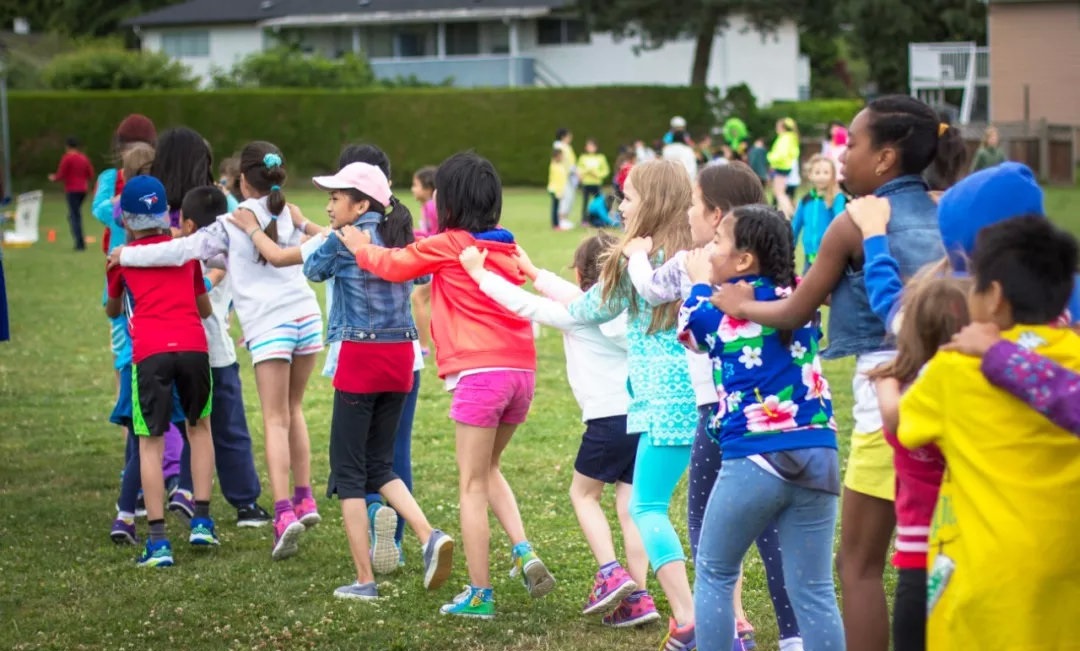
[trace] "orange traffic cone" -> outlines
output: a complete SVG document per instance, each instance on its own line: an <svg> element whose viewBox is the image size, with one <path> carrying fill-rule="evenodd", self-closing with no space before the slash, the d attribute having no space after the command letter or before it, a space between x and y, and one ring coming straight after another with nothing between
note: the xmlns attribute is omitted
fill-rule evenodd
<svg viewBox="0 0 1080 651"><path fill-rule="evenodd" d="M47 233L47 241L50 243L55 243L57 238L56 231L55 229L50 228Z"/></svg>

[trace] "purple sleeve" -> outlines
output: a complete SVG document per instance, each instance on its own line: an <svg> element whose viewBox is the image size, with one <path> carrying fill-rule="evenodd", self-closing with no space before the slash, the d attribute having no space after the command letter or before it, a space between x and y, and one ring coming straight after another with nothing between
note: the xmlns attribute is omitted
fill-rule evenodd
<svg viewBox="0 0 1080 651"><path fill-rule="evenodd" d="M1044 357L1023 348L1012 342L1000 341L991 347L984 357L981 365L982 371L989 381L1027 403L1034 409L1058 426L1080 436L1080 375Z"/></svg>

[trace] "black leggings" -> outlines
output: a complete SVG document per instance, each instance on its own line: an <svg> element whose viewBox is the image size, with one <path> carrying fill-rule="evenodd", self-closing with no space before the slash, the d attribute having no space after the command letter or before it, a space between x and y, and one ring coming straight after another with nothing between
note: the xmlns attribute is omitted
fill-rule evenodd
<svg viewBox="0 0 1080 651"><path fill-rule="evenodd" d="M549 192L552 201L551 208L551 223L553 228L558 228L560 224L559 214L560 198L552 192Z"/></svg>
<svg viewBox="0 0 1080 651"><path fill-rule="evenodd" d="M899 569L898 580L895 591L893 621L893 647L895 651L924 651L926 647L927 597L927 571L923 569Z"/></svg>
<svg viewBox="0 0 1080 651"><path fill-rule="evenodd" d="M66 197L69 211L68 218L71 231L74 242L75 249L80 250L85 249L85 241L83 233L81 209L86 197L86 192L67 192Z"/></svg>
<svg viewBox="0 0 1080 651"><path fill-rule="evenodd" d="M583 196L582 219L582 225L589 225L589 208L591 200L595 197L601 194L601 185L583 185L582 188Z"/></svg>

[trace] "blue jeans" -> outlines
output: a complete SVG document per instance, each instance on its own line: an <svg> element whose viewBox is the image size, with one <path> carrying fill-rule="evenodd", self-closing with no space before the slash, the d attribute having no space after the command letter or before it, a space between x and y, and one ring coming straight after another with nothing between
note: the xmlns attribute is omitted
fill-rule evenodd
<svg viewBox="0 0 1080 651"><path fill-rule="evenodd" d="M211 369L213 385L211 421L211 430L214 447L217 476L223 496L235 509L254 504L262 491L254 463L251 438L246 421L238 362L228 366Z"/></svg>
<svg viewBox="0 0 1080 651"><path fill-rule="evenodd" d="M411 437L418 395L420 389L421 371L414 371L414 379L413 388L406 398L395 437L394 448L393 471L403 482L411 493L413 486L411 458ZM404 520L399 517L394 539L399 545L402 541L405 525ZM369 505L383 501L379 493L368 494L366 500Z"/></svg>
<svg viewBox="0 0 1080 651"><path fill-rule="evenodd" d="M641 434L639 442L634 471L630 508L630 513L640 533L650 564L655 572L670 562L685 561L685 554L680 540L672 524L669 512L673 491L689 465L691 446L655 446L649 440L648 434Z"/></svg>
<svg viewBox="0 0 1080 651"><path fill-rule="evenodd" d="M697 637L700 651L728 651L734 635L733 593L743 558L755 538L775 522L783 552L783 571L788 595L796 615L806 651L845 651L845 637L836 598L832 570L832 554L837 512L837 495L799 487L765 471L748 458L726 459L706 510L698 553L694 594Z"/></svg>

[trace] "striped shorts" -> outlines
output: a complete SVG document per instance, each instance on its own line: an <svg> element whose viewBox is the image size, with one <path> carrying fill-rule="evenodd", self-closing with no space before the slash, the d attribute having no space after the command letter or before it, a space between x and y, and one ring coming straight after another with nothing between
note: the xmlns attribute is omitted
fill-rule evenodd
<svg viewBox="0 0 1080 651"><path fill-rule="evenodd" d="M246 342L247 347L251 354L253 366L268 360L283 360L291 362L294 356L315 355L323 349L322 336L322 315L314 314L291 321L276 327Z"/></svg>

